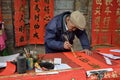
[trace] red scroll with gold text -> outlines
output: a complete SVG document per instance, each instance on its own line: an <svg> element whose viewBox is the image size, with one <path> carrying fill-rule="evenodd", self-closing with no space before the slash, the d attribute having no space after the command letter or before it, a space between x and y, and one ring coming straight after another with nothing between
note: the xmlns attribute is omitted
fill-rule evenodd
<svg viewBox="0 0 120 80"><path fill-rule="evenodd" d="M31 0L30 3L30 44L44 44L44 37L45 31L45 27L49 21L50 21L53 16L54 6L54 0Z"/></svg>
<svg viewBox="0 0 120 80"><path fill-rule="evenodd" d="M15 11L14 16L14 24L15 38L15 46L22 46L27 44L27 32L26 34L27 30L26 32L25 19L25 10L26 0L14 0L14 7Z"/></svg>
<svg viewBox="0 0 120 80"><path fill-rule="evenodd" d="M93 47L95 45L113 45L120 46L120 0L93 0L93 4L92 17L92 43Z"/></svg>

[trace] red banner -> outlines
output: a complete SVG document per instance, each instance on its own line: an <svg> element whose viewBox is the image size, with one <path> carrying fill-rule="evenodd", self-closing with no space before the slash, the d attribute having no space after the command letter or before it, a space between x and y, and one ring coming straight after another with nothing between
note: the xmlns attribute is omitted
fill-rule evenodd
<svg viewBox="0 0 120 80"><path fill-rule="evenodd" d="M49 21L50 21L53 16L54 6L54 0L31 0L30 5L30 44L44 44L44 39L45 31L45 27Z"/></svg>
<svg viewBox="0 0 120 80"><path fill-rule="evenodd" d="M120 43L116 42L118 43L114 42L119 40L120 42L119 34L120 36L120 1L116 0L115 1L111 0L93 0L93 4L92 19L92 43L93 47L95 45L112 45L119 46L120 44Z"/></svg>
<svg viewBox="0 0 120 80"><path fill-rule="evenodd" d="M8 76L15 73L16 69L16 65L10 62L7 62L7 66L5 67L6 68L2 70L1 68L0 75L1 76Z"/></svg>
<svg viewBox="0 0 120 80"><path fill-rule="evenodd" d="M26 0L14 0L14 10L15 8L14 17L14 24L15 38L15 46L22 46L27 44L27 33L25 23L25 10Z"/></svg>
<svg viewBox="0 0 120 80"><path fill-rule="evenodd" d="M87 55L88 54L78 52L74 52L77 54L77 58L73 56L72 52L65 52L64 55L66 56L74 62L82 67L86 70L93 70L97 69L108 68L109 66L102 62L98 59L98 60L92 57Z"/></svg>

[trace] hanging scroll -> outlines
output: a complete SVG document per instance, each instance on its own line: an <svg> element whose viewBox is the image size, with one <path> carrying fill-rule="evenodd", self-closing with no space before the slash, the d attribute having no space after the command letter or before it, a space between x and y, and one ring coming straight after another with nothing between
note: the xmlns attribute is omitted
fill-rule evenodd
<svg viewBox="0 0 120 80"><path fill-rule="evenodd" d="M22 46L27 44L27 32L26 34L27 30L26 32L25 19L25 10L26 0L14 0L14 7L15 11L14 16L14 24L15 38L15 46L18 46L16 47L21 46Z"/></svg>
<svg viewBox="0 0 120 80"><path fill-rule="evenodd" d="M112 44L116 46L119 46L120 48L120 0L116 0L116 8L114 12L114 18L113 23L115 23L115 26L113 27L112 36Z"/></svg>
<svg viewBox="0 0 120 80"><path fill-rule="evenodd" d="M54 5L54 0L31 0L30 5L31 5L30 8L30 44L44 44L44 39L45 31L45 27L49 21L50 21L53 16L53 12L54 8L53 9Z"/></svg>
<svg viewBox="0 0 120 80"><path fill-rule="evenodd" d="M92 43L93 47L95 45L113 45L120 46L120 37L119 39L120 35L120 0L93 0L93 4L92 19Z"/></svg>

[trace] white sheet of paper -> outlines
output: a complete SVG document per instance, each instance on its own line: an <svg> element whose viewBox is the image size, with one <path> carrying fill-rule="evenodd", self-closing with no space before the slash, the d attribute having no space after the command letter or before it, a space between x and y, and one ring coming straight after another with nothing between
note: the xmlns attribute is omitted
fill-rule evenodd
<svg viewBox="0 0 120 80"><path fill-rule="evenodd" d="M61 70L66 69L70 69L71 67L67 64L66 64L63 63L59 65L55 65L54 70Z"/></svg>
<svg viewBox="0 0 120 80"><path fill-rule="evenodd" d="M120 53L120 49L111 49L110 51L112 52L116 52Z"/></svg>
<svg viewBox="0 0 120 80"><path fill-rule="evenodd" d="M54 58L54 64L61 64L62 60L61 58Z"/></svg>
<svg viewBox="0 0 120 80"><path fill-rule="evenodd" d="M109 58L114 59L120 59L120 57L119 56L115 56L112 54L103 53L99 52L100 54Z"/></svg>
<svg viewBox="0 0 120 80"><path fill-rule="evenodd" d="M0 56L0 62L4 62L11 61L17 60L16 59L19 55L19 53L15 54L6 56Z"/></svg>
<svg viewBox="0 0 120 80"><path fill-rule="evenodd" d="M104 58L106 62L108 65L112 65L112 64L111 60L107 57L104 56Z"/></svg>
<svg viewBox="0 0 120 80"><path fill-rule="evenodd" d="M59 74L59 72L57 71L46 71L48 72L45 71L43 72L39 72L35 74L38 75L50 75L55 74Z"/></svg>
<svg viewBox="0 0 120 80"><path fill-rule="evenodd" d="M0 62L0 68L6 67L7 65L7 63L5 62Z"/></svg>

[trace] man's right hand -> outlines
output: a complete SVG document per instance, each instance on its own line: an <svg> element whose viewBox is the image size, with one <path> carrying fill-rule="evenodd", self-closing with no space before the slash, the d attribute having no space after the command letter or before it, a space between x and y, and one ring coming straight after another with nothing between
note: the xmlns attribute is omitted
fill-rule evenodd
<svg viewBox="0 0 120 80"><path fill-rule="evenodd" d="M68 41L65 41L64 44L64 48L70 50L72 46Z"/></svg>

